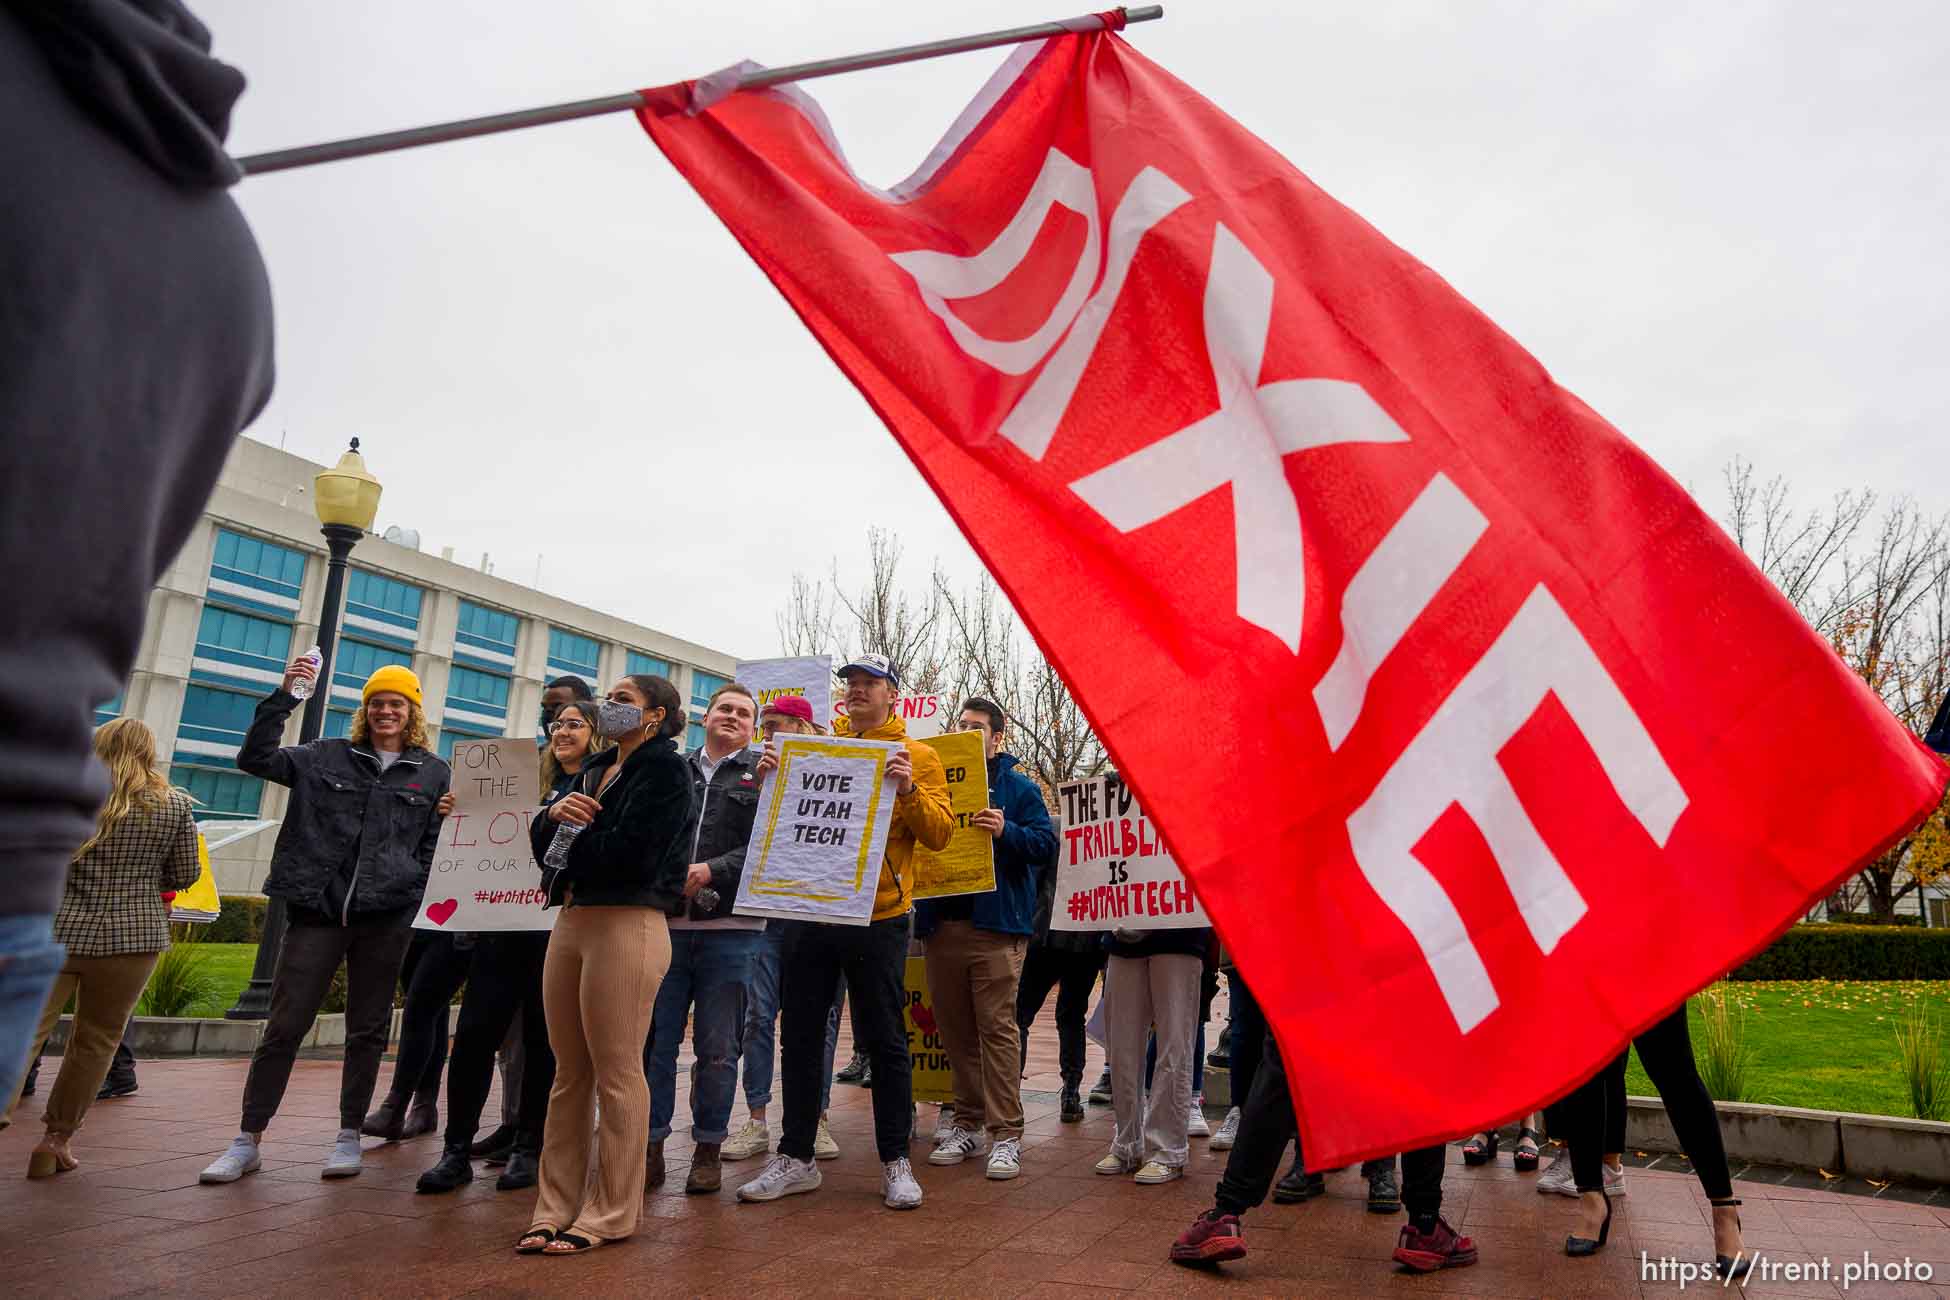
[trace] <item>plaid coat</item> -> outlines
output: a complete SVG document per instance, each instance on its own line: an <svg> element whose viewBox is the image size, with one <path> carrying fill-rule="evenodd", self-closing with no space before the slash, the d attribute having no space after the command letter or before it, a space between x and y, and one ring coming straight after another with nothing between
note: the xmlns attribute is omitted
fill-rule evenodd
<svg viewBox="0 0 1950 1300"><path fill-rule="evenodd" d="M161 810L131 814L70 866L64 896L54 922L54 937L75 957L102 957L162 951L170 946L166 908L160 893L185 889L197 881L200 869L191 801L181 790L171 790Z"/></svg>

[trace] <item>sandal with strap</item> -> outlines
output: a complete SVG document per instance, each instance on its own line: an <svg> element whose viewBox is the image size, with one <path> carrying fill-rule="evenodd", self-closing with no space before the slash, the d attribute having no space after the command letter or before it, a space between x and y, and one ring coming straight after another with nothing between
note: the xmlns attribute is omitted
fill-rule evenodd
<svg viewBox="0 0 1950 1300"><path fill-rule="evenodd" d="M1493 1162L1498 1150L1499 1135L1493 1131L1483 1133L1479 1133L1463 1144L1461 1148L1465 1164L1471 1166L1479 1166Z"/></svg>
<svg viewBox="0 0 1950 1300"><path fill-rule="evenodd" d="M572 1255L593 1251L604 1244L604 1239L587 1237L571 1232L565 1231L556 1234L553 1239L541 1251L542 1255L551 1257Z"/></svg>
<svg viewBox="0 0 1950 1300"><path fill-rule="evenodd" d="M1514 1168L1519 1172L1535 1172L1539 1166L1540 1154L1536 1133L1527 1127L1521 1127L1513 1153Z"/></svg>
<svg viewBox="0 0 1950 1300"><path fill-rule="evenodd" d="M1753 1267L1754 1259L1743 1250L1730 1257L1716 1254L1715 1261L1715 1274L1726 1284L1746 1277ZM1736 1228L1742 1227L1737 1208L1744 1203L1738 1198L1709 1199L1709 1205L1716 1208L1736 1208Z"/></svg>
<svg viewBox="0 0 1950 1300"><path fill-rule="evenodd" d="M519 1238L515 1247L516 1254L534 1255L543 1253L548 1243L554 1241L558 1235L556 1229L541 1227L532 1227Z"/></svg>

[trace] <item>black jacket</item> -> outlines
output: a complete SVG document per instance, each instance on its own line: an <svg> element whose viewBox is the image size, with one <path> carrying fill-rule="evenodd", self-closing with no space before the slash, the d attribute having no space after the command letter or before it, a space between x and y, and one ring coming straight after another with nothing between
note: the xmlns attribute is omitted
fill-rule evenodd
<svg viewBox="0 0 1950 1300"><path fill-rule="evenodd" d="M374 751L344 739L322 739L289 748L278 744L290 713L299 702L280 688L260 703L236 762L242 771L291 788L264 892L344 924L352 915L417 907L422 899L442 820L433 807L450 786L450 767L438 757L418 747L407 748L389 769L382 771Z"/></svg>
<svg viewBox="0 0 1950 1300"><path fill-rule="evenodd" d="M598 797L602 806L593 822L575 838L564 870L550 882L547 906L560 905L571 888L576 906L644 906L675 914L682 909L693 795L689 768L671 739L655 739L638 746L609 787L595 794L618 753L614 748L588 757L576 779L574 791ZM537 862L542 862L559 823L538 815L531 824L531 842Z"/></svg>
<svg viewBox="0 0 1950 1300"><path fill-rule="evenodd" d="M707 911L691 901L688 914L693 921L719 920L732 916L759 798L759 783L754 770L760 752L744 748L725 758L707 783L700 761L701 750L693 751L686 761L692 780L694 805L687 862L703 862L711 868L711 887L719 896L718 906Z"/></svg>

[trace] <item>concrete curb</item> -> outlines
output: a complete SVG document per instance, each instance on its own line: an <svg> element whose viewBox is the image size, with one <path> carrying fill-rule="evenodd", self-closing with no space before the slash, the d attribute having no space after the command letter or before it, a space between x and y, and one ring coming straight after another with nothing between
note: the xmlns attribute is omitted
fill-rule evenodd
<svg viewBox="0 0 1950 1300"><path fill-rule="evenodd" d="M238 1020L137 1016L130 1019L127 1038L137 1057L246 1056L254 1052L262 1036L265 1022L261 1020ZM346 1035L344 1013L323 1013L317 1016L300 1047L304 1050L344 1047ZM64 1052L72 1027L73 1015L63 1015L50 1035L46 1049L57 1054ZM397 1046L403 1012L394 1009L389 1034L389 1047Z"/></svg>

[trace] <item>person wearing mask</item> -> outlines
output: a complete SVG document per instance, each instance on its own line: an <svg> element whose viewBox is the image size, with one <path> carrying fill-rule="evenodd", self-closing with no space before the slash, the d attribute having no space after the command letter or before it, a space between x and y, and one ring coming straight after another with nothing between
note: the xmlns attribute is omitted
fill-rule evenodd
<svg viewBox="0 0 1950 1300"><path fill-rule="evenodd" d="M418 1178L415 1191L425 1194L445 1193L473 1180L472 1157L492 1155L473 1142L493 1079L496 1046L511 1038L522 1044L522 1068L514 1073L522 1093L512 1111L518 1118L495 1189L508 1192L536 1185L544 1126L555 1069L543 1004L543 976L550 935L548 930L515 930L475 934L475 960L463 997L448 1070L448 1119L441 1159ZM530 827L548 822L548 809L573 790L587 758L610 747L609 741L597 735L598 709L592 701L572 699L558 710L540 766L541 806Z"/></svg>
<svg viewBox="0 0 1950 1300"><path fill-rule="evenodd" d="M298 701L290 689L297 681L315 682L317 666L303 656L292 663L280 687L260 704L236 761L241 771L291 788L264 891L286 904L288 925L273 978L269 1014L245 1082L240 1135L200 1176L204 1183L229 1183L258 1170L260 1138L280 1106L298 1050L341 963L347 967L346 1039L340 1101L340 1131L322 1172L328 1178L354 1176L361 1170L360 1132L390 1033L393 992L427 880L452 778L447 764L429 751L418 677L402 665L384 665L367 679L347 736L280 748L279 740Z"/></svg>
<svg viewBox="0 0 1950 1300"><path fill-rule="evenodd" d="M1020 1083L1022 1038L1017 1023L1017 996L1029 938L1035 927L1039 880L1053 877L1058 839L1039 788L1015 769L1018 759L1002 750L1007 720L1002 708L987 699L973 696L962 705L958 728L982 736L991 805L973 814L970 824L992 836L996 887L987 893L927 900L917 903L915 931L926 944L925 969L933 1011L953 1071L953 1124L928 1158L933 1165L952 1165L987 1152L987 1178L1005 1181L1020 1174L1023 1119Z"/></svg>
<svg viewBox="0 0 1950 1300"><path fill-rule="evenodd" d="M776 1028L779 1012L779 984L784 926L768 923L753 954L746 1020L741 1043L743 1082L749 1113L748 1121L721 1146L721 1161L741 1161L771 1150L771 1135L767 1123L776 1065ZM804 696L777 696L766 702L760 714L760 739L768 744L779 734L824 734L814 720L812 705ZM816 1160L836 1159L842 1154L827 1122L837 1040L837 1013L844 996L843 978L836 996L827 1034L819 1117L813 1146Z"/></svg>
<svg viewBox="0 0 1950 1300"><path fill-rule="evenodd" d="M8 887L0 893L0 1098L13 1095L63 952L51 931L73 855L92 834L110 782L91 745L96 709L126 688L152 593L195 527L235 440L270 400L273 375L272 301L264 265L242 212L226 192L243 174L224 148L231 110L245 87L242 73L210 56L211 33L179 0L97 0L0 6L0 173L0 482L0 812L0 848Z"/></svg>
<svg viewBox="0 0 1950 1300"><path fill-rule="evenodd" d="M659 986L671 961L667 917L684 907L693 794L690 771L675 742L688 723L677 689L661 676L634 674L620 678L597 709L597 731L616 747L587 757L570 790L530 826L535 857L542 864L547 905L563 907L548 942L542 988L549 1043L557 1064L545 1122L537 1202L530 1228L516 1243L517 1253L562 1255L586 1252L633 1234L642 1209L642 1154L648 1145L649 1099L641 1056ZM549 863L549 847L568 825L576 828L558 868ZM591 1132L595 1133L598 1173L590 1179Z"/></svg>
<svg viewBox="0 0 1950 1300"><path fill-rule="evenodd" d="M785 1123L778 1153L737 1193L742 1201L765 1201L817 1189L822 1179L813 1159L826 1025L838 981L844 975L865 1049L873 1061L873 1103L876 1145L883 1169L883 1200L891 1209L918 1209L923 1197L907 1155L913 1124L910 1059L905 1022L905 968L910 934L911 858L917 843L937 852L947 844L954 826L944 767L934 749L906 742L905 725L895 708L899 691L896 667L883 655L860 654L840 670L846 714L835 723L835 734L902 743L885 764L896 796L886 847L879 868L870 924L861 926L801 920L786 922L781 985ZM758 766L761 777L777 768L777 743L767 746Z"/></svg>
<svg viewBox="0 0 1950 1300"><path fill-rule="evenodd" d="M1053 987L1057 991L1056 1016L1061 1077L1060 1120L1064 1123L1080 1123L1085 1114L1080 1085L1086 1067L1086 1030L1090 996L1108 959L1100 934L1051 928L1056 874L1053 868L1040 876L1035 934L1027 950L1017 998L1016 1016L1021 1042L1021 1069L1026 1072L1030 1029Z"/></svg>
<svg viewBox="0 0 1950 1300"><path fill-rule="evenodd" d="M163 892L188 889L201 873L190 797L170 786L158 763L154 733L138 718L116 718L97 730L93 749L110 774L111 789L97 817L96 832L81 848L69 870L52 933L68 954L40 1015L33 1050L40 1052L72 994L76 1018L44 1113L45 1136L30 1154L27 1178L43 1178L78 1167L68 1144L103 1086L132 1011L160 955L170 942Z"/></svg>
<svg viewBox="0 0 1950 1300"><path fill-rule="evenodd" d="M1207 927L1115 930L1106 936L1105 1027L1109 1072L1116 1083L1112 1099L1116 1127L1110 1152L1094 1168L1105 1176L1132 1175L1139 1185L1161 1184L1181 1177L1188 1157L1193 1059L1201 979L1213 932ZM1148 1040L1155 1031L1155 1069L1146 1074ZM1139 1085L1149 1077L1150 1089Z"/></svg>
<svg viewBox="0 0 1950 1300"><path fill-rule="evenodd" d="M650 1127L644 1190L661 1188L666 1178L664 1148L674 1114L677 1059L687 1021L691 1024L694 1056L690 1079L693 1158L684 1186L687 1194L717 1193L722 1181L720 1149L726 1138L737 1086L739 1053L746 1017L753 958L763 940L766 921L732 914L758 801L757 755L749 747L755 733L757 705L749 689L735 682L719 687L707 701L703 742L686 760L692 775L694 809L685 886L686 910L671 919L671 963L658 994L643 1063L650 1090Z"/></svg>
<svg viewBox="0 0 1950 1300"><path fill-rule="evenodd" d="M1269 1030L1262 1041L1261 1053L1212 1209L1203 1212L1172 1244L1168 1258L1181 1265L1204 1266L1245 1258L1242 1217L1266 1198L1289 1140L1297 1143L1297 1124L1292 1089L1275 1040ZM1402 1200L1410 1220L1401 1230L1392 1258L1413 1273L1474 1265L1479 1255L1473 1239L1460 1235L1440 1216L1445 1148L1439 1144L1402 1155ZM1243 1027L1236 1025L1232 1046L1236 1058Z"/></svg>

